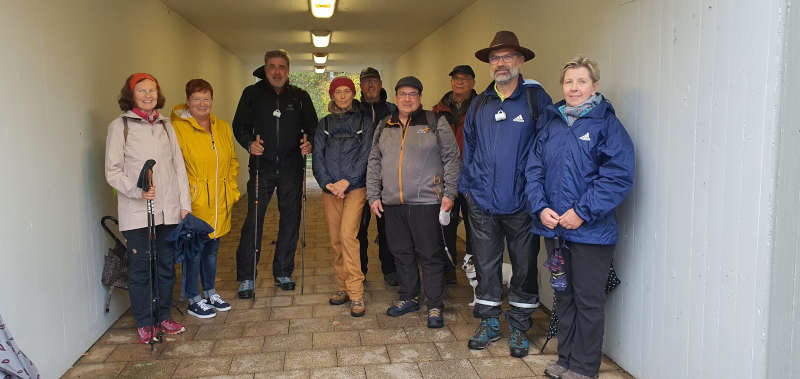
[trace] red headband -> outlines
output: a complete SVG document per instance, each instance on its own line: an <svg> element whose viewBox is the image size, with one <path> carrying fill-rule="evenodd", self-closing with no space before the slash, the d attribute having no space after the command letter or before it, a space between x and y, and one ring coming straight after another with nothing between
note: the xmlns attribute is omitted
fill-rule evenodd
<svg viewBox="0 0 800 379"><path fill-rule="evenodd" d="M158 85L158 83L156 79L150 75L146 73L136 73L131 76L131 77L128 84L131 91L134 91L134 88L136 84L137 84L141 81L147 79L149 79L153 81Z"/></svg>

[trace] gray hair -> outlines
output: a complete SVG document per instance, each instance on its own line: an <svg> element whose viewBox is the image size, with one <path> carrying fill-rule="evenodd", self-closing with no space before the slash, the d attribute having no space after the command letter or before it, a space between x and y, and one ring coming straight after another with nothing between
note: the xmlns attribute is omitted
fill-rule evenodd
<svg viewBox="0 0 800 379"><path fill-rule="evenodd" d="M560 83L563 84L566 71L572 69L583 67L587 69L590 77L593 82L594 83L598 82L600 78L599 70L597 62L596 62L590 58L580 55L579 55L574 58L566 63L563 67L561 71L560 79Z"/></svg>
<svg viewBox="0 0 800 379"><path fill-rule="evenodd" d="M269 59L279 57L285 59L287 63L287 67L290 63L290 59L289 55L287 51L283 49L278 49L276 50L271 50L266 52L264 56L264 60L265 64L267 63Z"/></svg>

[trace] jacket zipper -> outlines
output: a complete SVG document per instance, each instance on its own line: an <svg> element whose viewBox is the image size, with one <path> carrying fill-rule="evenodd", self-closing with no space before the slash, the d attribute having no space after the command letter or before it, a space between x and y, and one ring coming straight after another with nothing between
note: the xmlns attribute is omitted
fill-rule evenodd
<svg viewBox="0 0 800 379"><path fill-rule="evenodd" d="M280 138L280 115L276 119L276 136L275 153L276 169L276 173L280 172L279 152ZM276 97L276 110L280 111L280 106L279 97Z"/></svg>
<svg viewBox="0 0 800 379"><path fill-rule="evenodd" d="M214 223L214 236L216 239L217 235L218 213L218 194L219 196L218 188L219 166L219 160L218 151L216 148L214 140L213 133L210 133L211 137L211 142L215 155L215 201L214 208L215 212Z"/></svg>
<svg viewBox="0 0 800 379"><path fill-rule="evenodd" d="M407 131L411 120L411 115L409 115L406 125L401 125L401 135L402 133L400 152L398 162L398 184L400 196L400 200L401 204L404 203L403 195L402 180L402 169L404 150L404 144L406 136Z"/></svg>

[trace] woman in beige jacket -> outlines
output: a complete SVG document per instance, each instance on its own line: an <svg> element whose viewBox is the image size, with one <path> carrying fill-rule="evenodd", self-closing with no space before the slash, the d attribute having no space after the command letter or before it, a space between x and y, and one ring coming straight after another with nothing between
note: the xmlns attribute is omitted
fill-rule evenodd
<svg viewBox="0 0 800 379"><path fill-rule="evenodd" d="M169 335L184 332L183 325L171 319L172 291L175 281L174 250L167 242L167 236L191 210L191 205L186 171L177 138L169 119L160 115L157 110L164 106L165 99L155 78L148 74L136 73L127 79L121 91L118 102L123 113L109 124L106 144L105 173L107 182L117 191L119 227L126 240L130 263L129 280L131 312L136 320L140 343L147 343L159 328ZM151 296L149 267L146 200L153 200L155 217L158 258L157 265L159 306L156 320L150 310ZM153 159L157 162L153 169L153 186L147 193L136 187L137 180L145 161Z"/></svg>

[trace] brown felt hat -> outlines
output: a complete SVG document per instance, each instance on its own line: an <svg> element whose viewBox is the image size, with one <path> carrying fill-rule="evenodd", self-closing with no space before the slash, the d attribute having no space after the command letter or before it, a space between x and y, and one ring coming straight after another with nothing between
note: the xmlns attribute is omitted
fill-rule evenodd
<svg viewBox="0 0 800 379"><path fill-rule="evenodd" d="M507 48L515 50L524 56L524 61L532 60L535 56L534 52L524 47L520 46L517 36L512 31L498 31L495 35L488 48L478 50L475 54L476 58L487 63L489 62L489 55L492 50L504 49Z"/></svg>

